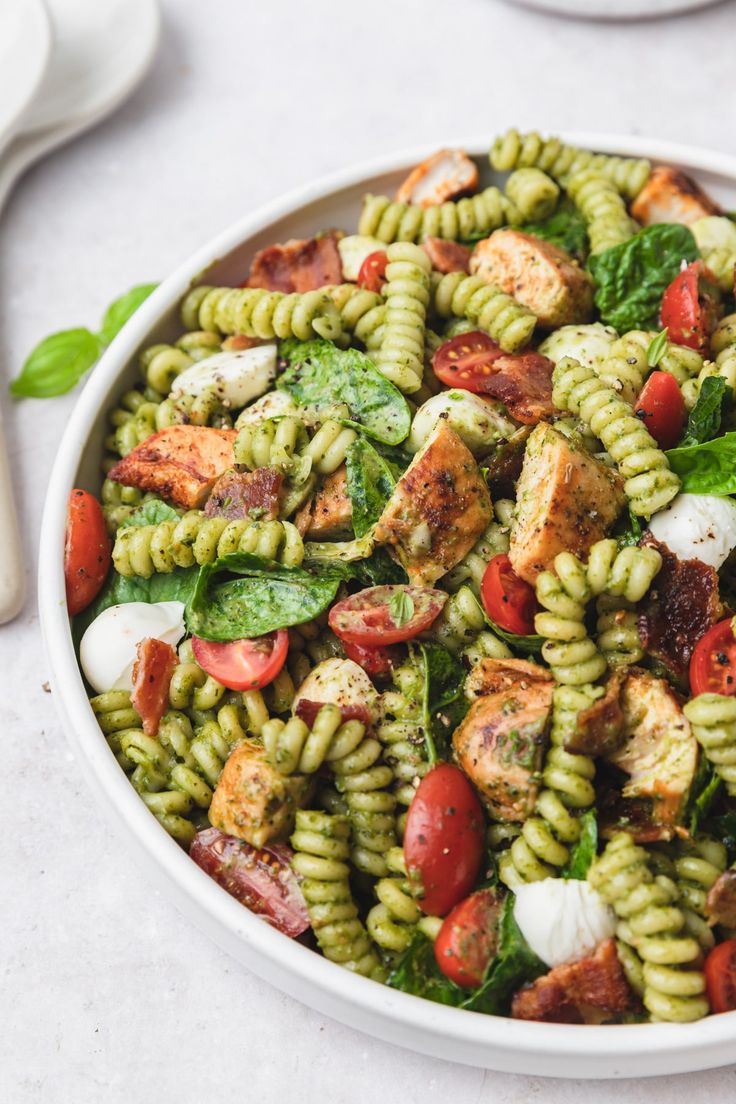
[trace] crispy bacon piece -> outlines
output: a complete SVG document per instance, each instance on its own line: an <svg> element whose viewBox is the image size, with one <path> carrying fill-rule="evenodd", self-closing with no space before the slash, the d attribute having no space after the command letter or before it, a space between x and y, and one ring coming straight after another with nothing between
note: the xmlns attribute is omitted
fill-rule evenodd
<svg viewBox="0 0 736 1104"><path fill-rule="evenodd" d="M152 736L156 735L162 717L169 707L169 686L173 672L177 665L177 654L172 646L156 638L145 638L138 643L136 659L133 668L133 687L131 695L131 703L140 716L145 734Z"/></svg>
<svg viewBox="0 0 736 1104"><path fill-rule="evenodd" d="M326 703L322 701L315 701L303 698L298 698L295 713L309 728L313 727L314 723L319 712ZM354 719L365 725L369 725L373 719L371 711L368 706L357 704L343 704L339 705L343 722Z"/></svg>
<svg viewBox="0 0 736 1104"><path fill-rule="evenodd" d="M516 993L512 1003L512 1018L563 1023L601 1022L600 1012L623 1012L632 1007L634 998L618 958L614 939L608 939L599 944L594 953L576 962L560 965Z"/></svg>
<svg viewBox="0 0 736 1104"><path fill-rule="evenodd" d="M258 252L253 259L248 279L245 286L287 293L296 292L302 293L342 282L342 267L337 244L337 235L333 232L310 239L293 239L281 244L274 244Z"/></svg>
<svg viewBox="0 0 736 1104"><path fill-rule="evenodd" d="M347 482L346 467L343 465L333 473L325 478L322 486L316 493L300 510L293 521L302 536L309 536L317 540L338 539L352 536L352 503L347 491Z"/></svg>
<svg viewBox="0 0 736 1104"><path fill-rule="evenodd" d="M248 518L255 520L270 520L278 518L280 502L279 498L283 482L283 475L278 469L271 467L263 467L251 472L226 471L215 482L205 507L205 515L224 517L230 520Z"/></svg>
<svg viewBox="0 0 736 1104"><path fill-rule="evenodd" d="M425 208L459 198L476 190L478 186L479 176L477 167L464 151L459 149L442 149L415 167L402 183L395 194L397 202L416 204Z"/></svg>
<svg viewBox="0 0 736 1104"><path fill-rule="evenodd" d="M471 249L459 243L435 237L428 237L422 243L423 248L429 257L434 269L444 274L458 271L468 273L471 253Z"/></svg>
<svg viewBox="0 0 736 1104"><path fill-rule="evenodd" d="M486 393L505 404L511 416L521 423L533 425L555 413L555 408L552 399L552 372L555 364L546 357L536 352L500 356L494 361L491 372L484 381L484 389Z"/></svg>
<svg viewBox="0 0 736 1104"><path fill-rule="evenodd" d="M621 706L620 697L623 675L615 671L609 678L604 696L587 708L578 713L576 725L570 734L564 746L566 751L576 754L599 756L613 752L622 742L624 730L624 718Z"/></svg>
<svg viewBox="0 0 736 1104"><path fill-rule="evenodd" d="M722 616L718 576L714 568L698 560L680 560L663 544L647 532L641 542L657 549L663 557L662 567L639 609L638 626L642 644L649 654L660 660L678 677L686 679L691 656L697 642Z"/></svg>
<svg viewBox="0 0 736 1104"><path fill-rule="evenodd" d="M729 928L736 928L736 870L729 869L721 874L708 892L706 906L706 913L711 923L724 925Z"/></svg>
<svg viewBox="0 0 736 1104"><path fill-rule="evenodd" d="M108 474L111 479L121 484L152 492L186 509L197 509L207 496L217 477L233 464L233 446L237 431L190 425L174 425L151 435L114 465Z"/></svg>

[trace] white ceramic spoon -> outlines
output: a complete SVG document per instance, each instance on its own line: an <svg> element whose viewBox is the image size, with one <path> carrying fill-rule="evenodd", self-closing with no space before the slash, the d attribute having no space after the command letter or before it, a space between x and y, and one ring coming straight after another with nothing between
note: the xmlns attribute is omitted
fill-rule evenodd
<svg viewBox="0 0 736 1104"><path fill-rule="evenodd" d="M0 10L0 152L15 135L30 104L38 92L48 66L51 52L51 29L48 16L41 0L3 0Z"/></svg>

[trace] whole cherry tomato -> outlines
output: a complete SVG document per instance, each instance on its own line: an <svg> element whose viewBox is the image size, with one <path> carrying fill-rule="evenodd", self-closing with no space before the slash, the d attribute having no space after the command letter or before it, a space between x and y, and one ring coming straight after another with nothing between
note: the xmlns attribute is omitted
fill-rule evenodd
<svg viewBox="0 0 736 1104"><path fill-rule="evenodd" d="M736 638L733 631L733 622L730 617L718 623L705 633L695 646L690 660L689 675L691 690L694 695L705 693L715 693L728 696L736 696Z"/></svg>
<svg viewBox="0 0 736 1104"><path fill-rule="evenodd" d="M712 1012L718 1013L736 1010L736 939L729 939L715 947L707 956L704 967L707 994Z"/></svg>
<svg viewBox="0 0 736 1104"><path fill-rule="evenodd" d="M674 377L669 372L655 371L648 378L640 394L634 410L662 450L674 447L682 435L686 419L686 409L680 389Z"/></svg>
<svg viewBox="0 0 736 1104"><path fill-rule="evenodd" d="M88 606L98 594L104 582L111 563L111 544L101 506L97 499L86 491L74 488L70 495L68 506L64 564L67 605L70 615L76 615Z"/></svg>

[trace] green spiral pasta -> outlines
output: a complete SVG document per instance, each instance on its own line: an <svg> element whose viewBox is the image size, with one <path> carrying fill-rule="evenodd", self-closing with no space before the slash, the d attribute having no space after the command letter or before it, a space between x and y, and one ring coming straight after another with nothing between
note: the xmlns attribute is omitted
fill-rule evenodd
<svg viewBox="0 0 736 1104"><path fill-rule="evenodd" d="M728 350L736 349L736 313L732 313L722 318L715 328L711 336L710 342L712 353L716 356Z"/></svg>
<svg viewBox="0 0 736 1104"><path fill-rule="evenodd" d="M610 352L597 373L601 380L620 395L625 401L634 404L642 388L646 377L652 369L648 362L648 350L656 334L652 332L633 330L623 335L611 345ZM695 350L668 342L657 363L657 369L671 373L683 389L683 396L689 383L703 369L703 357Z"/></svg>
<svg viewBox="0 0 736 1104"><path fill-rule="evenodd" d="M106 478L102 484L101 493L101 500L103 513L109 533L114 536L118 528L124 525L132 513L146 501L155 496L144 493L137 488L125 486Z"/></svg>
<svg viewBox="0 0 736 1104"><path fill-rule="evenodd" d="M510 221L510 205L498 188L491 186L472 196L427 207L393 201L387 197L368 194L364 197L358 228L358 234L374 237L385 243L402 242L419 242L428 236L451 240L475 239L486 236Z"/></svg>
<svg viewBox="0 0 736 1104"><path fill-rule="evenodd" d="M385 325L385 303L382 295L369 291L354 284L344 284L326 288L340 313L341 323L344 330L352 334L369 349L377 349L380 345Z"/></svg>
<svg viewBox="0 0 736 1104"><path fill-rule="evenodd" d="M420 666L410 660L394 669L392 676L393 688L384 692L381 698L381 718L376 728L376 735L383 747L383 759L390 765L395 779L394 794L399 804L407 810L412 801L418 784L429 768L426 755L425 736L423 725L423 710L424 680ZM399 834L403 834L405 813L398 817Z"/></svg>
<svg viewBox="0 0 736 1104"><path fill-rule="evenodd" d="M383 375L407 394L415 393L421 386L424 368L425 329L427 308L430 297L430 275L432 268L428 255L418 246L408 242L396 242L387 247L386 283L384 293L386 302L384 327L380 346L374 357L374 363Z"/></svg>
<svg viewBox="0 0 736 1104"><path fill-rule="evenodd" d="M528 342L536 325L536 317L529 309L494 285L486 283L480 276L469 276L459 271L443 275L432 274L432 307L441 318L465 317L477 328L487 332L506 352L515 352Z"/></svg>
<svg viewBox="0 0 736 1104"><path fill-rule="evenodd" d="M651 170L650 161L598 154L563 144L559 138L542 139L536 132L521 134L516 129L511 129L493 141L489 156L492 168L497 171L509 171L524 167L539 167L565 187L571 176L587 170L602 174L629 200L635 199L648 180Z"/></svg>
<svg viewBox="0 0 736 1104"><path fill-rule="evenodd" d="M230 520L219 516L209 517L201 511L188 511L181 519L161 522L157 525L137 526L119 529L113 549L113 564L120 575L148 577L155 573L172 573L176 568L210 563L222 556L234 552L247 552L291 566L299 566L304 558L304 544L296 527L290 523L275 520L252 522L247 519Z"/></svg>
<svg viewBox="0 0 736 1104"><path fill-rule="evenodd" d="M722 319L711 336L711 350L716 360L701 362L702 366L697 376L684 382L681 387L683 398L688 409L692 409L696 402L704 380L711 376L721 376L736 395L736 313Z"/></svg>
<svg viewBox="0 0 736 1104"><path fill-rule="evenodd" d="M451 592L465 585L469 586L475 595L479 595L483 576L490 560L497 555L508 552L510 537L510 529L514 512L514 502L508 499L500 499L493 504L494 518L471 550L444 578L443 582Z"/></svg>
<svg viewBox="0 0 736 1104"><path fill-rule="evenodd" d="M348 449L357 437L357 432L333 419L327 419L316 427L311 438L303 421L295 416L285 416L242 426L234 443L234 457L236 462L252 470L266 466L279 467L296 482L304 482L312 471L322 475L331 474L345 462Z"/></svg>
<svg viewBox="0 0 736 1104"><path fill-rule="evenodd" d="M373 888L379 902L369 911L366 921L368 932L375 943L385 951L396 955L402 953L408 946L414 931L418 928L431 939L435 939L442 924L441 918L423 916L411 893L402 848L394 847L387 854L388 867L392 876L381 878Z"/></svg>
<svg viewBox="0 0 736 1104"><path fill-rule="evenodd" d="M210 425L219 428L229 428L232 424L232 420L214 389L197 396L183 395L173 399L150 398L148 388L146 392L129 391L121 398L119 406L110 411L109 418L113 431L105 440L105 447L123 457L157 431L176 424Z"/></svg>
<svg viewBox="0 0 736 1104"><path fill-rule="evenodd" d="M676 847L677 852L674 862L679 897L678 902L684 916L686 929L698 942L705 954L713 948L715 941L712 929L707 921L706 908L708 892L727 866L727 853L724 844L707 836L700 836L690 841L678 841Z"/></svg>
<svg viewBox="0 0 736 1104"><path fill-rule="evenodd" d="M184 334L174 345L161 343L149 347L142 352L139 359L142 374L145 384L164 396L168 394L176 377L193 364L221 350L223 341L218 333L204 331L195 331Z"/></svg>
<svg viewBox="0 0 736 1104"><path fill-rule="evenodd" d="M264 339L296 337L300 340L309 340L318 337L342 343L344 336L340 314L328 291L321 289L304 293L287 294L256 288L200 287L192 289L182 304L182 317L186 327L224 334L237 334Z"/></svg>
<svg viewBox="0 0 736 1104"><path fill-rule="evenodd" d="M122 749L120 741L122 735L129 730L141 730L141 720L131 701L131 694L127 691L115 691L111 690L90 698L90 705L95 715L96 720L120 766L127 772L132 768Z"/></svg>
<svg viewBox="0 0 736 1104"><path fill-rule="evenodd" d="M356 973L383 981L384 971L366 930L358 915L358 910L352 897L349 882L350 823L347 817L315 811L297 810L295 828L290 840L295 852L291 866L301 878L301 887L317 942L326 958Z"/></svg>
<svg viewBox="0 0 736 1104"><path fill-rule="evenodd" d="M632 407L601 381L593 370L569 358L564 358L555 367L553 374L553 400L558 407L578 415L589 425L613 459L625 481L624 488L634 513L647 519L670 502L680 490L680 479L670 470L668 460L639 418L634 415Z"/></svg>
<svg viewBox="0 0 736 1104"><path fill-rule="evenodd" d="M637 624L637 617L634 604L620 598L602 594L597 603L597 632L596 645L610 668L626 667L639 662L644 656Z"/></svg>
<svg viewBox="0 0 736 1104"><path fill-rule="evenodd" d="M506 181L505 190L506 196L519 213L518 222L542 221L553 213L560 195L560 189L551 177L536 167L525 167L512 172Z"/></svg>
<svg viewBox="0 0 736 1104"><path fill-rule="evenodd" d="M484 613L472 589L468 586L463 585L454 593L449 596L440 614L426 633L427 638L444 646L453 654L458 654L468 658L472 665L480 658L509 658L512 654L510 649L488 629Z"/></svg>
<svg viewBox="0 0 736 1104"><path fill-rule="evenodd" d="M587 170L570 176L566 190L586 222L591 254L596 254L628 241L633 235L638 227L628 214L626 205L615 185L602 173Z"/></svg>
<svg viewBox="0 0 736 1104"><path fill-rule="evenodd" d="M677 904L678 890L674 882L666 876L653 874L644 848L636 846L628 834L619 832L608 844L602 856L593 863L588 874L588 881L614 909L618 917L617 936L620 943L632 950L643 963L642 975L644 1004L654 1019L672 1022L693 1022L708 1013L704 976L695 965L700 953L699 943L685 932L685 916Z"/></svg>
<svg viewBox="0 0 736 1104"><path fill-rule="evenodd" d="M712 693L704 693L695 697L685 704L683 711L691 725L694 734L709 761L725 784L728 794L732 797L736 797L736 698Z"/></svg>

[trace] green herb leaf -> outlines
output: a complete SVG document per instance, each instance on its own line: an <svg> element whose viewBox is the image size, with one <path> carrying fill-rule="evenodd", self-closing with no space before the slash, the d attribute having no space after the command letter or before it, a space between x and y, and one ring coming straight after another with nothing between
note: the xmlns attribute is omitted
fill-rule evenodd
<svg viewBox="0 0 736 1104"><path fill-rule="evenodd" d="M288 392L297 403L328 416L334 416L343 424L362 430L366 435L386 444L397 445L407 437L411 423L410 409L402 393L378 371L366 355L354 349L341 350L330 342L318 340L304 343L291 340L280 343L280 352L290 365L277 382L277 387ZM349 416L343 415L346 407Z"/></svg>
<svg viewBox="0 0 736 1104"><path fill-rule="evenodd" d="M646 353L647 363L650 368L655 368L666 351L668 343L668 330L666 327L653 338L648 347Z"/></svg>
<svg viewBox="0 0 736 1104"><path fill-rule="evenodd" d="M643 229L628 241L591 257L587 263L596 284L595 301L603 321L622 333L632 329L648 329L657 325L659 309L664 291L680 271L682 261L692 262L700 256L693 234L689 228L680 224L657 224Z"/></svg>
<svg viewBox="0 0 736 1104"><path fill-rule="evenodd" d="M470 704L464 694L464 688L466 673L461 661L441 645L428 643L419 645L423 672L423 692L422 705L423 725L428 762L432 765L448 754L450 737L466 713Z"/></svg>
<svg viewBox="0 0 736 1104"><path fill-rule="evenodd" d="M736 855L736 812L731 811L714 818L709 824L709 829L712 824L712 833L723 842L726 847L728 854L729 862L733 862Z"/></svg>
<svg viewBox="0 0 736 1104"><path fill-rule="evenodd" d="M402 590L395 593L392 597L389 603L389 613L395 627L399 628L408 623L414 615L415 609L414 602L410 594Z"/></svg>
<svg viewBox="0 0 736 1104"><path fill-rule="evenodd" d="M165 521L176 521L180 520L180 514L172 507L160 499L150 499L137 508L126 520L124 527L140 527L150 525L157 525Z"/></svg>
<svg viewBox="0 0 736 1104"><path fill-rule="evenodd" d="M101 592L90 606L73 619L73 636L77 646L87 628L97 616L110 606L132 602L154 603L168 601L182 601L187 607L194 591L199 568L195 567L182 569L178 568L170 573L155 573L148 579L136 576L126 577L115 571L111 572ZM188 620L186 611L184 620Z"/></svg>
<svg viewBox="0 0 736 1104"><path fill-rule="evenodd" d="M665 453L672 469L681 479L681 492L700 494L729 495L736 493L736 432L730 432L718 438L698 444L669 450Z"/></svg>
<svg viewBox="0 0 736 1104"><path fill-rule="evenodd" d="M596 813L594 809L590 809L579 818L581 829L580 837L572 849L567 863L561 872L562 878L581 880L585 880L589 869L597 854L598 838L598 829Z"/></svg>
<svg viewBox="0 0 736 1104"><path fill-rule="evenodd" d="M693 780L683 820L687 824L690 835L695 836L700 830L702 825L722 788L722 782L719 776L704 754L700 755L697 772Z"/></svg>
<svg viewBox="0 0 736 1104"><path fill-rule="evenodd" d="M396 485L396 480L389 464L366 439L358 437L348 450L346 458L347 491L352 507L352 525L356 537L360 538L377 522Z"/></svg>
<svg viewBox="0 0 736 1104"><path fill-rule="evenodd" d="M109 344L139 307L158 286L157 282L135 286L117 299L109 306L104 316L99 334L100 338L105 345Z"/></svg>
<svg viewBox="0 0 736 1104"><path fill-rule="evenodd" d="M440 971L435 958L433 942L420 930L416 929L412 935L409 945L388 977L387 985L395 989L445 1005L460 1007L466 998L467 992L445 977Z"/></svg>
<svg viewBox="0 0 736 1104"><path fill-rule="evenodd" d="M580 260L584 260L587 253L588 243L586 224L582 216L572 203L564 201L553 214L543 221L523 224L520 229L524 232L555 244Z"/></svg>
<svg viewBox="0 0 736 1104"><path fill-rule="evenodd" d="M496 1015L508 1013L512 994L523 985L546 973L548 968L529 947L516 922L513 914L514 896L510 893L504 900L499 929L499 941L497 954L491 962L484 983L462 1003L461 1007L478 1012Z"/></svg>
<svg viewBox="0 0 736 1104"><path fill-rule="evenodd" d="M638 545L641 539L643 530L640 519L632 512L629 505L629 526L615 536L620 548Z"/></svg>
<svg viewBox="0 0 736 1104"><path fill-rule="evenodd" d="M733 393L722 376L716 375L704 378L695 406L690 413L686 431L678 447L687 447L705 442L715 437L720 430L724 403L731 404Z"/></svg>
<svg viewBox="0 0 736 1104"><path fill-rule="evenodd" d="M17 397L27 397L42 398L58 396L69 391L93 365L102 351L102 344L98 338L84 327L56 333L46 338L35 347L24 364L19 376L10 383L10 392Z"/></svg>
<svg viewBox="0 0 736 1104"><path fill-rule="evenodd" d="M378 546L367 558L356 560L348 560L307 555L302 566L311 573L319 576L335 578L344 581L356 580L364 586L371 586L389 584L408 584L408 577L403 567L392 558L384 546Z"/></svg>

